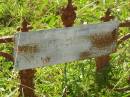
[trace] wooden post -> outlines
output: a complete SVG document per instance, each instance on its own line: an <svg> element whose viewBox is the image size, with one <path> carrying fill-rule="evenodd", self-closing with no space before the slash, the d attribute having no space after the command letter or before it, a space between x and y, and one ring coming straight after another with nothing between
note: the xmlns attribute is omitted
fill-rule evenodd
<svg viewBox="0 0 130 97"><path fill-rule="evenodd" d="M76 14L75 11L77 8L72 5L72 0L68 0L68 4L66 8L62 8L61 11L61 17L63 24L65 27L69 27L73 26L74 22L76 18ZM67 97L67 87L65 86L64 88L62 97ZM66 63L64 68L66 69L64 69L65 75L65 77L68 77L66 75L66 71L67 65ZM65 80L66 82L67 78L65 78Z"/></svg>
<svg viewBox="0 0 130 97"><path fill-rule="evenodd" d="M108 55L104 55L106 56L102 56L98 57L95 59L96 63L96 70L97 72L100 71L109 64L110 58L110 56ZM110 21L110 20L115 18L115 17L110 15L111 13L111 9L110 11L109 7L105 13L105 16L101 18L101 21L108 22L106 21Z"/></svg>
<svg viewBox="0 0 130 97"><path fill-rule="evenodd" d="M25 97L37 97L35 94L34 89L34 85L33 80L35 72L36 71L32 69L28 69L26 70L22 70L19 72L20 80L21 81L20 84L19 90L20 92L19 97L22 97L20 96ZM20 27L16 30L23 32L28 32L30 28L31 29L33 28L30 26L28 26L29 24L25 18L23 18L23 21L21 26L23 27Z"/></svg>

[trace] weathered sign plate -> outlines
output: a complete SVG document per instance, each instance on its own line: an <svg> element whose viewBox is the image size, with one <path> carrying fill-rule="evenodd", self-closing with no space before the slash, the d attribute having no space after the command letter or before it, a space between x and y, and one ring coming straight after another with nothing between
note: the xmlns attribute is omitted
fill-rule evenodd
<svg viewBox="0 0 130 97"><path fill-rule="evenodd" d="M17 33L15 36L15 67L20 70L25 69L40 67L48 65L58 64L62 63L69 62L76 60L84 59L88 58L97 57L103 55L109 54L115 50L116 45L117 33L116 29L118 29L119 23L118 21L112 21L103 23L98 24L94 24L84 25L74 27L62 28L47 30L43 30L34 32L24 33Z"/></svg>

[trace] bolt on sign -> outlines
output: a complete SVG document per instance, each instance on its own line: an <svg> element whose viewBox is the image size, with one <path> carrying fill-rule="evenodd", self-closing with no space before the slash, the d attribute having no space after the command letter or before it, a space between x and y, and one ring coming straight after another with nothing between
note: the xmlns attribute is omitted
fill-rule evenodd
<svg viewBox="0 0 130 97"><path fill-rule="evenodd" d="M96 57L104 55L109 54L115 51L117 40L117 30L119 25L119 21L108 21L110 22L106 22L97 24L92 24L82 25L74 27L59 28L55 29L36 31L28 33L17 33L15 36L15 51L14 56L15 54L15 68L19 70L41 67L49 65L59 64L63 63L70 62L77 60L82 60L88 58Z"/></svg>

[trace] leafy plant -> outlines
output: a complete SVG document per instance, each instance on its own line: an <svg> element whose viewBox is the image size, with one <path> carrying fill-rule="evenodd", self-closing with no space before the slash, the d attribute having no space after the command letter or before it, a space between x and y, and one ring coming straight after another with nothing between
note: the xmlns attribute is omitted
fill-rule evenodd
<svg viewBox="0 0 130 97"><path fill-rule="evenodd" d="M126 91L115 91L114 88L123 88L129 85L128 81L128 77L130 72L129 63L130 65L129 57L130 59L130 45L129 41L128 41L118 46L117 52L111 54L111 58L110 67L105 68L100 74L96 73L95 68L95 64L94 59L89 59L82 61L78 61L70 63L44 67L45 68L38 68L34 82L35 82L36 90L35 89L36 94L40 97L61 97L65 92L68 97L123 97L127 97L130 95L130 91L124 92ZM60 17L56 13L59 9L67 4L67 0L11 0L4 0L0 2L0 36L7 35L11 35L15 33L17 28L20 24L22 17L26 17L31 23L34 29L32 30L44 29L48 29L60 27L63 27ZM107 8L111 8L113 10L112 13L118 19L122 21L129 18L130 10L130 4L129 0L91 0L73 0L73 5L77 6L77 17L75 21L75 25L100 22L100 17L104 16L104 12L105 12ZM0 97L17 97L19 92L18 91L18 87L20 83L17 76L18 76L17 71L13 69L13 63L10 62L2 57L0 57ZM0 50L8 52L13 54L13 44L0 44ZM129 33L129 28L121 28L119 31L119 37L125 35L123 34Z"/></svg>

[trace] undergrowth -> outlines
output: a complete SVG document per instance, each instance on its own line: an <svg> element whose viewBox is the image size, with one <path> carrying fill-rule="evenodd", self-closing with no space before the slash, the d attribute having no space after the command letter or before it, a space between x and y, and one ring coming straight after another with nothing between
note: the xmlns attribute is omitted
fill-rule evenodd
<svg viewBox="0 0 130 97"><path fill-rule="evenodd" d="M111 60L109 66L102 71L97 74L95 68L95 63L94 59L88 59L81 61L77 61L70 63L62 64L40 68L37 68L36 76L34 81L36 90L35 89L36 94L40 97L61 97L66 93L68 97L130 97L130 91L115 91L114 88L122 88L130 86L130 81L128 82L130 71L130 42L128 41L118 46L117 51L111 55ZM59 12L60 8L67 4L67 0L0 0L0 36L8 35L12 35L16 33L17 27L21 25L22 17L26 17L33 26L33 31L44 29L49 29L63 27L60 17L57 13ZM100 19L104 14L108 7L112 9L112 13L118 20L123 21L129 19L130 13L130 0L97 0L99 1L91 0L73 0L73 4L77 7L77 17L75 21L75 25L90 23L94 23L101 22ZM18 91L18 87L20 83L18 79L18 72L13 67L14 64L2 57L0 57L0 97L17 97L19 92ZM7 53L13 54L13 43L8 43L6 44L0 44L0 51L9 52ZM121 28L119 31L119 37L120 37L130 32L129 28ZM112 89L111 86L115 86Z"/></svg>

